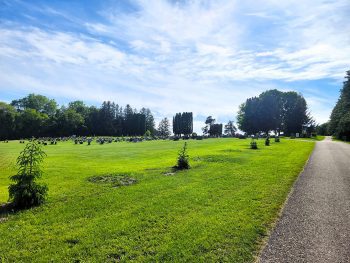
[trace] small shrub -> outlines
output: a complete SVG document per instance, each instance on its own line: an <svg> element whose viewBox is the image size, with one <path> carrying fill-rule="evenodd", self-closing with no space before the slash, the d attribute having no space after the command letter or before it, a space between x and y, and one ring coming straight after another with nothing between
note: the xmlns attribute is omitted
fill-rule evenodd
<svg viewBox="0 0 350 263"><path fill-rule="evenodd" d="M250 143L250 148L253 149L258 149L258 147L257 143L253 138L252 141Z"/></svg>
<svg viewBox="0 0 350 263"><path fill-rule="evenodd" d="M150 137L151 135L151 131L147 130L144 135L144 137Z"/></svg>
<svg viewBox="0 0 350 263"><path fill-rule="evenodd" d="M275 138L275 142L280 142L280 139L277 135Z"/></svg>
<svg viewBox="0 0 350 263"><path fill-rule="evenodd" d="M268 137L266 137L265 142L265 146L270 146L270 138Z"/></svg>
<svg viewBox="0 0 350 263"><path fill-rule="evenodd" d="M36 183L36 179L40 178L42 174L41 168L40 166L43 160L46 155L39 144L35 140L31 140L25 147L18 157L17 160L18 171L16 175L11 176L10 179L16 183L9 186L9 198L12 202L15 208L27 208L39 205L43 203L45 199L47 192L47 186Z"/></svg>
<svg viewBox="0 0 350 263"><path fill-rule="evenodd" d="M178 155L177 166L174 167L179 170L190 169L189 160L189 155L187 153L187 144L186 141L182 149L179 153Z"/></svg>

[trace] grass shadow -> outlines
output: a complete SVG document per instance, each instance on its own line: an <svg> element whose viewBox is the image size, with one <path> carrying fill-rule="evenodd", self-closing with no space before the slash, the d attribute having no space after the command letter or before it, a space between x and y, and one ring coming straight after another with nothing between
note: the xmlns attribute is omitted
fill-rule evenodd
<svg viewBox="0 0 350 263"><path fill-rule="evenodd" d="M14 214L18 212L19 210L14 208L13 204L9 202L7 203L0 204L0 223L7 221L8 217L10 214Z"/></svg>

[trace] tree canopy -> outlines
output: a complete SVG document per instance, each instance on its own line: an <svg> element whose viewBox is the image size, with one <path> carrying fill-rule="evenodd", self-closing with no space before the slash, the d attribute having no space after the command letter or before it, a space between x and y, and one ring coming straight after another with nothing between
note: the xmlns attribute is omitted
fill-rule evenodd
<svg viewBox="0 0 350 263"><path fill-rule="evenodd" d="M192 134L193 130L193 116L192 112L185 112L181 113L176 113L176 114L173 118L173 133L176 135L181 136L181 134L185 135L189 135Z"/></svg>
<svg viewBox="0 0 350 263"><path fill-rule="evenodd" d="M310 123L312 119L309 114L306 101L301 94L294 92L282 92L275 89L273 90L269 90L262 93L257 97L248 98L245 103L240 105L237 120L239 129L249 134L253 134L261 132L268 133L272 131L278 134L282 131L286 134L297 133L302 131L302 126Z"/></svg>
<svg viewBox="0 0 350 263"><path fill-rule="evenodd" d="M339 98L331 114L329 125L329 132L334 135L339 139L350 140L350 69L346 74L345 79L347 80L343 84L343 88L341 89L341 93Z"/></svg>
<svg viewBox="0 0 350 263"><path fill-rule="evenodd" d="M139 112L128 104L124 108L110 101L106 101L98 108L94 106L88 106L82 101L75 101L68 103L68 106L62 106L59 108L55 100L46 97L42 95L30 94L22 99L14 100L9 104L0 101L0 140L51 136L69 136L73 135L82 136L90 136L94 135L101 136L142 136L148 129L153 135L156 132L154 118L149 108L142 108Z"/></svg>

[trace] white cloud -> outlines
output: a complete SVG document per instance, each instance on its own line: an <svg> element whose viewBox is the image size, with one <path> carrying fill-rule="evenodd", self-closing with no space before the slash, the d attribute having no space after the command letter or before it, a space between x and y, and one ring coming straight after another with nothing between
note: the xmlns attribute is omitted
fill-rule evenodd
<svg viewBox="0 0 350 263"><path fill-rule="evenodd" d="M0 24L0 91L9 88L30 92L37 91L48 95L100 102L104 100L114 100L121 103L130 103L137 107L147 106L168 116L179 111L192 111L197 115L233 116L242 102L247 98L271 88L285 88L272 83L277 80L286 85L295 81L329 78L340 81L350 64L350 28L349 17L346 11L350 11L350 4L345 0L334 1L310 0L301 2L272 0L264 1L199 1L179 2L139 0L134 2L137 11L124 13L111 8L98 11L108 20L86 21L72 17L61 11L50 8L36 8L81 26L81 32L62 30L48 30L40 27L6 23ZM317 120L324 120L332 106L320 101L314 96L306 97ZM266 23L264 28L260 31L261 23Z"/></svg>

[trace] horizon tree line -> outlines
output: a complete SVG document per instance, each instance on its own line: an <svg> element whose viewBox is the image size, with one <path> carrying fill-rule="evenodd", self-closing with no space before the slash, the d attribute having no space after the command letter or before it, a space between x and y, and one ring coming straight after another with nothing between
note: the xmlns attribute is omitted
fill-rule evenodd
<svg viewBox="0 0 350 263"><path fill-rule="evenodd" d="M149 108L133 109L128 103L124 108L113 102L108 101L104 101L100 107L90 106L85 105L83 101L75 101L71 102L66 106L59 107L55 100L46 97L42 95L31 94L19 100L14 100L9 104L0 101L0 139L15 139L37 137L48 137L71 136L71 135L84 136L143 136L147 130L151 136L156 133L155 122L152 113Z"/></svg>
<svg viewBox="0 0 350 263"><path fill-rule="evenodd" d="M317 129L320 135L333 135L338 139L346 141L350 141L350 70L346 72L345 78L342 89L340 91L340 96L335 106L332 111L329 121L318 126Z"/></svg>
<svg viewBox="0 0 350 263"><path fill-rule="evenodd" d="M111 101L104 101L99 108L85 105L83 101L74 101L65 106L59 107L55 100L36 94L30 94L22 99L14 100L9 104L0 101L0 140L36 137L52 137L76 135L81 136L131 136L156 135L166 137L171 135L171 126L168 118L162 118L156 130L154 118L149 108L133 109L128 103L124 108ZM247 134L266 133L273 131L277 134L283 131L286 135L301 132L304 127L314 126L314 122L309 113L306 101L302 95L295 92L283 92L275 89L263 92L257 97L248 98L245 103L240 105L237 117L238 128ZM190 136L193 132L193 112L183 112L174 114L172 122L172 130L175 136ZM236 133L237 129L233 121L229 121L224 127L222 123L216 123L212 116L208 116L205 122L206 126L202 128L203 134L213 137L220 137L223 132L227 135L232 136ZM346 85L350 86L348 80Z"/></svg>

